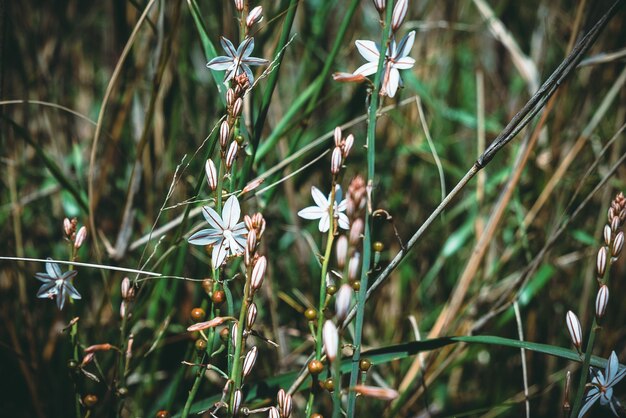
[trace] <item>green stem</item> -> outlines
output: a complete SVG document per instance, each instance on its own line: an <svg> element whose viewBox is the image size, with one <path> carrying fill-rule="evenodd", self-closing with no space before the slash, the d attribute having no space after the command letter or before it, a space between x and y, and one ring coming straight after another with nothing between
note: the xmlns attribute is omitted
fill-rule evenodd
<svg viewBox="0 0 626 418"><path fill-rule="evenodd" d="M383 79L385 55L382 51L387 51L391 38L390 24L393 10L393 0L389 0L386 6L387 10L385 25L382 32L381 45L381 52L374 82L374 88L372 92L370 106L368 110L367 145L367 159L368 175L367 186L371 191L365 215L365 222L363 248L363 256L361 270L360 287L357 297L357 309L355 326L354 349L350 379L350 389L357 384L360 372L359 367L361 348L362 332L369 273L371 262L371 254L372 218L370 210L372 206L375 171L375 137L380 87ZM349 389L347 416L351 418L355 416L356 404L356 393Z"/></svg>

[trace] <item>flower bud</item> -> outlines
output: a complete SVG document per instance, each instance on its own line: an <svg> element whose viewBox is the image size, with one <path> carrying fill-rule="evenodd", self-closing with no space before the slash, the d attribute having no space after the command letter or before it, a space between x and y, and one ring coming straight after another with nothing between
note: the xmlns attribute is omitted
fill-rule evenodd
<svg viewBox="0 0 626 418"><path fill-rule="evenodd" d="M611 248L611 253L612 257L617 258L621 252L624 245L624 233L623 231L619 231L615 237Z"/></svg>
<svg viewBox="0 0 626 418"><path fill-rule="evenodd" d="M226 155L225 161L225 165L227 170L230 170L237 156L238 149L238 145L234 140L230 145Z"/></svg>
<svg viewBox="0 0 626 418"><path fill-rule="evenodd" d="M243 364L243 376L245 377L249 375L256 361L258 353L258 349L255 345L246 355Z"/></svg>
<svg viewBox="0 0 626 418"><path fill-rule="evenodd" d="M282 414L283 418L287 418L290 416L292 409L292 398L290 394L286 393L285 394L282 409Z"/></svg>
<svg viewBox="0 0 626 418"><path fill-rule="evenodd" d="M237 389L234 393L233 397L232 412L232 416L236 416L238 413L241 406L242 398L242 391Z"/></svg>
<svg viewBox="0 0 626 418"><path fill-rule="evenodd" d="M328 360L332 362L337 357L338 341L339 337L338 335L338 331L334 323L330 320L326 320L324 324L322 332L323 340L324 345Z"/></svg>
<svg viewBox="0 0 626 418"><path fill-rule="evenodd" d="M134 292L131 286L130 278L126 277L125 276L121 283L121 296L124 300L131 299L133 295L134 297Z"/></svg>
<svg viewBox="0 0 626 418"><path fill-rule="evenodd" d="M270 407L268 414L268 418L280 418L280 416L279 412L277 408L272 406L273 407Z"/></svg>
<svg viewBox="0 0 626 418"><path fill-rule="evenodd" d="M235 7L238 12L242 12L244 8L244 0L234 0Z"/></svg>
<svg viewBox="0 0 626 418"><path fill-rule="evenodd" d="M357 280L360 264L360 254L359 252L355 252L353 256L350 259L348 267L348 276L349 280Z"/></svg>
<svg viewBox="0 0 626 418"><path fill-rule="evenodd" d="M69 219L70 218L64 218L63 224L64 232L67 237L71 237L72 233L73 233L72 228L73 230L71 222Z"/></svg>
<svg viewBox="0 0 626 418"><path fill-rule="evenodd" d="M336 317L338 322L343 322L347 315L350 306L352 294L353 291L351 286L347 284L343 284L340 288L335 297L335 311Z"/></svg>
<svg viewBox="0 0 626 418"><path fill-rule="evenodd" d="M241 97L237 98L233 105L232 112L232 116L235 117L239 117L241 114L242 109L243 105L243 101Z"/></svg>
<svg viewBox="0 0 626 418"><path fill-rule="evenodd" d="M235 321L232 326L231 329L231 343L234 349L235 348L236 348L237 339L238 329L238 325Z"/></svg>
<svg viewBox="0 0 626 418"><path fill-rule="evenodd" d="M123 299L120 305L120 318L123 319L126 317L127 309L127 302L124 300Z"/></svg>
<svg viewBox="0 0 626 418"><path fill-rule="evenodd" d="M354 136L353 134L349 134L347 138L345 140L342 146L342 150L344 159L348 157L350 151L354 143Z"/></svg>
<svg viewBox="0 0 626 418"><path fill-rule="evenodd" d="M612 235L612 231L610 226L605 224L603 232L605 244L608 246L611 245Z"/></svg>
<svg viewBox="0 0 626 418"><path fill-rule="evenodd" d="M256 249L257 240L256 231L253 229L248 231L246 243L247 243L247 249L250 254L254 254L254 253Z"/></svg>
<svg viewBox="0 0 626 418"><path fill-rule="evenodd" d="M218 182L217 175L217 171L215 165L211 159L208 159L205 164L205 171L209 187L213 192L217 187Z"/></svg>
<svg viewBox="0 0 626 418"><path fill-rule="evenodd" d="M74 247L77 249L81 247L87 235L87 230L85 226L82 226L77 233L74 242Z"/></svg>
<svg viewBox="0 0 626 418"><path fill-rule="evenodd" d="M388 388L361 385L357 385L352 389L357 393L366 396L389 401L395 399L399 396L399 393L395 390Z"/></svg>
<svg viewBox="0 0 626 418"><path fill-rule="evenodd" d="M606 270L607 264L607 256L608 256L607 252L607 247L603 246L599 249L597 256L597 277L601 279L604 275Z"/></svg>
<svg viewBox="0 0 626 418"><path fill-rule="evenodd" d="M230 137L230 128L228 123L225 119L221 124L220 126L219 139L220 145L222 148L226 148L226 146Z"/></svg>
<svg viewBox="0 0 626 418"><path fill-rule="evenodd" d="M336 127L334 130L334 142L336 147L340 147L342 142L342 131L340 127Z"/></svg>
<svg viewBox="0 0 626 418"><path fill-rule="evenodd" d="M197 323L188 327L187 331L191 332L203 330L210 328L216 327L216 326L220 325L226 321L226 318L218 316L208 321L202 322Z"/></svg>
<svg viewBox="0 0 626 418"><path fill-rule="evenodd" d="M604 316L608 302L609 296L609 288L605 285L601 285L598 291L595 304L596 316L598 320Z"/></svg>
<svg viewBox="0 0 626 418"><path fill-rule="evenodd" d="M284 405L287 393L282 388L278 390L277 397L277 402L279 407L281 411L284 409Z"/></svg>
<svg viewBox="0 0 626 418"><path fill-rule="evenodd" d="M568 311L566 315L566 322L569 334L573 344L579 351L582 344L582 332L581 325L576 315L572 311Z"/></svg>
<svg viewBox="0 0 626 418"><path fill-rule="evenodd" d="M353 222L350 229L349 235L350 245L356 246L360 243L361 239L364 229L364 221L360 218L356 218Z"/></svg>
<svg viewBox="0 0 626 418"><path fill-rule="evenodd" d="M250 28L261 21L263 18L262 12L263 14L262 6L257 6L250 11L246 19L246 24L248 28Z"/></svg>
<svg viewBox="0 0 626 418"><path fill-rule="evenodd" d="M611 223L612 232L617 233L621 225L620 217L619 216L615 216L612 220Z"/></svg>
<svg viewBox="0 0 626 418"><path fill-rule="evenodd" d="M267 265L267 261L265 256L262 256L255 262L251 277L251 287L254 291L258 290L261 286L263 282L264 277Z"/></svg>
<svg viewBox="0 0 626 418"><path fill-rule="evenodd" d="M348 238L344 235L340 235L337 240L336 247L336 252L337 264L339 269L343 269L345 265L347 257L348 247Z"/></svg>
<svg viewBox="0 0 626 418"><path fill-rule="evenodd" d="M243 194L248 193L253 190L260 186L265 180L264 178L259 177L251 181L243 188L242 193Z"/></svg>
<svg viewBox="0 0 626 418"><path fill-rule="evenodd" d="M378 12L381 14L385 11L386 4L386 0L373 0L374 5Z"/></svg>
<svg viewBox="0 0 626 418"><path fill-rule="evenodd" d="M248 307L246 315L246 328L250 330L253 326L256 320L258 310L256 305L253 301Z"/></svg>
<svg viewBox="0 0 626 418"><path fill-rule="evenodd" d="M392 32L396 32L402 24L404 20L407 13L408 5L408 0L399 0L395 5L393 10L391 24Z"/></svg>
<svg viewBox="0 0 626 418"><path fill-rule="evenodd" d="M332 153L331 160L331 173L334 175L338 174L341 169L342 159L343 158L342 151L340 147L335 147Z"/></svg>
<svg viewBox="0 0 626 418"><path fill-rule="evenodd" d="M231 107L233 104L235 100L235 93L233 89L231 88L229 88L226 93L226 102L227 106Z"/></svg>

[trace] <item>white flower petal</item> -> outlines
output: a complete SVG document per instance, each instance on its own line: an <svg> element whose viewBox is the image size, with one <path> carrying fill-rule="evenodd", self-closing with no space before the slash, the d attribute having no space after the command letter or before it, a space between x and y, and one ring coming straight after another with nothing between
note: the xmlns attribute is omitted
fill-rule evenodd
<svg viewBox="0 0 626 418"><path fill-rule="evenodd" d="M340 228L346 230L350 229L350 225L349 220L346 214L342 213L338 213L338 224Z"/></svg>
<svg viewBox="0 0 626 418"><path fill-rule="evenodd" d="M372 62L378 62L380 55L379 50L377 46L373 41L365 40L356 40L355 44L359 52L367 61Z"/></svg>
<svg viewBox="0 0 626 418"><path fill-rule="evenodd" d="M212 259L213 268L219 268L223 263L227 255L228 251L227 244L226 246L225 240L222 240L219 245L218 245L213 248Z"/></svg>
<svg viewBox="0 0 626 418"><path fill-rule="evenodd" d="M62 276L62 272L58 264L51 262L46 262L46 270L49 276L54 279L59 278Z"/></svg>
<svg viewBox="0 0 626 418"><path fill-rule="evenodd" d="M210 61L206 66L212 70L221 71L228 69L232 64L233 62L232 58L225 56L218 56Z"/></svg>
<svg viewBox="0 0 626 418"><path fill-rule="evenodd" d="M324 209L328 208L329 204L329 201L319 189L312 185L311 189L311 193L314 201L317 206L323 210Z"/></svg>
<svg viewBox="0 0 626 418"><path fill-rule="evenodd" d="M600 396L600 395L601 394L597 393L592 396L587 398L579 413L578 418L582 418L584 416L597 400Z"/></svg>
<svg viewBox="0 0 626 418"><path fill-rule="evenodd" d="M409 69L413 67L415 63L415 59L414 59L410 57L404 57L393 63L393 68L400 69Z"/></svg>
<svg viewBox="0 0 626 418"><path fill-rule="evenodd" d="M239 57L243 58L248 57L249 57L252 52L254 48L254 38L248 38L244 40L244 41L238 48L237 52Z"/></svg>
<svg viewBox="0 0 626 418"><path fill-rule="evenodd" d="M233 194L226 202L223 207L222 216L223 222L225 227L229 229L233 228L239 220L241 214L239 202Z"/></svg>
<svg viewBox="0 0 626 418"><path fill-rule="evenodd" d="M194 245L210 245L214 244L223 239L223 233L221 230L209 229L204 229L195 233L189 237L188 242Z"/></svg>
<svg viewBox="0 0 626 418"><path fill-rule="evenodd" d="M319 228L320 232L326 232L329 230L330 226L330 218L328 212L326 212L321 216L320 220L318 228Z"/></svg>
<svg viewBox="0 0 626 418"><path fill-rule="evenodd" d="M389 72L389 78L387 81L387 94L390 98L394 97L398 88L400 78L399 71L396 69L392 67Z"/></svg>
<svg viewBox="0 0 626 418"><path fill-rule="evenodd" d="M411 32L404 36L398 45L394 55L393 56L394 60L396 61L401 58L408 56L412 47L414 43L415 37L415 31L411 31Z"/></svg>
<svg viewBox="0 0 626 418"><path fill-rule="evenodd" d="M340 212L344 212L347 208L348 201L346 200L348 199L343 199L336 207L336 211Z"/></svg>
<svg viewBox="0 0 626 418"><path fill-rule="evenodd" d="M378 64L377 62L369 62L365 64L364 64L356 69L353 74L355 75L359 75L368 76L373 74L376 73Z"/></svg>
<svg viewBox="0 0 626 418"><path fill-rule="evenodd" d="M327 211L323 210L320 208L316 206L311 206L303 209L298 212L298 216L299 216L305 219L312 220L321 218L324 214L327 214Z"/></svg>
<svg viewBox="0 0 626 418"><path fill-rule="evenodd" d="M223 37L221 37L220 42L227 55L233 58L236 56L236 52L237 52L234 46L231 41Z"/></svg>
<svg viewBox="0 0 626 418"><path fill-rule="evenodd" d="M619 366L618 358L614 350L612 352L607 362L605 371L605 375L607 384L610 385L612 381L617 373Z"/></svg>
<svg viewBox="0 0 626 418"><path fill-rule="evenodd" d="M208 206L204 206L202 209L202 213L205 219L213 228L217 230L222 230L226 228L221 218L217 212L212 208Z"/></svg>

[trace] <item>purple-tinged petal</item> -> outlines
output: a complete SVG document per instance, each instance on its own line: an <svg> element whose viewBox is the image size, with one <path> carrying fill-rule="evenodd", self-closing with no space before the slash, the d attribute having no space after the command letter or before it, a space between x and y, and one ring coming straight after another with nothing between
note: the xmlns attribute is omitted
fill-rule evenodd
<svg viewBox="0 0 626 418"><path fill-rule="evenodd" d="M81 296L73 285L72 283L66 282L65 285L67 292L72 299L82 299L82 296Z"/></svg>
<svg viewBox="0 0 626 418"><path fill-rule="evenodd" d="M67 281L73 279L78 273L78 271L74 270L70 270L62 274L61 278L65 281Z"/></svg>
<svg viewBox="0 0 626 418"><path fill-rule="evenodd" d="M248 79L251 84L254 82L254 75L252 71L249 66L245 64L241 64L240 69L242 71L245 73Z"/></svg>
<svg viewBox="0 0 626 418"><path fill-rule="evenodd" d="M58 292L55 288L56 283L53 281L49 281L51 282L44 283L40 288L37 293L37 297L40 298L48 298L52 295L54 295Z"/></svg>
<svg viewBox="0 0 626 418"><path fill-rule="evenodd" d="M56 296L56 300L57 306L59 310L62 310L64 306L66 297L66 292L64 286L61 286Z"/></svg>
<svg viewBox="0 0 626 418"><path fill-rule="evenodd" d="M254 38L247 38L240 44L237 50L237 55L242 58L249 57L252 52L254 48Z"/></svg>
<svg viewBox="0 0 626 418"><path fill-rule="evenodd" d="M379 50L377 46L373 41L365 40L356 40L355 44L359 52L367 61L372 62L378 62L380 55Z"/></svg>
<svg viewBox="0 0 626 418"><path fill-rule="evenodd" d="M226 228L230 229L237 225L241 214L240 207L239 203L236 197L233 195L225 202L222 213L222 217L224 224Z"/></svg>
<svg viewBox="0 0 626 418"><path fill-rule="evenodd" d="M204 229L197 232L187 239L189 243L195 245L210 245L214 244L223 238L222 232L214 229Z"/></svg>
<svg viewBox="0 0 626 418"><path fill-rule="evenodd" d="M216 211L212 208L208 206L203 206L202 213L205 219L214 229L219 230L225 230L226 226L222 219Z"/></svg>
<svg viewBox="0 0 626 418"><path fill-rule="evenodd" d="M62 272L58 264L51 262L46 262L46 270L49 276L55 279L59 278L62 276Z"/></svg>
<svg viewBox="0 0 626 418"><path fill-rule="evenodd" d="M241 61L243 63L252 66L259 66L266 65L270 62L269 61L265 59L254 57L247 57Z"/></svg>
<svg viewBox="0 0 626 418"><path fill-rule="evenodd" d="M232 58L236 57L237 52L234 46L231 41L221 36L220 41L220 42L223 48L227 54L228 55Z"/></svg>
<svg viewBox="0 0 626 418"><path fill-rule="evenodd" d="M56 280L48 275L49 274L43 273L35 273L34 277L39 280L43 282L50 282L50 281L54 282Z"/></svg>
<svg viewBox="0 0 626 418"><path fill-rule="evenodd" d="M221 71L227 70L233 63L233 59L229 57L225 56L218 56L211 60L206 66L212 70Z"/></svg>

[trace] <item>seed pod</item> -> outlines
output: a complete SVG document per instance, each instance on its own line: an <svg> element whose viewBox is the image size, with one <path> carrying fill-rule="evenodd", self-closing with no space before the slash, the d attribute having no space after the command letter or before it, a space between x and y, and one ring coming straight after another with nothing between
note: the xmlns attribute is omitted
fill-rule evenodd
<svg viewBox="0 0 626 418"><path fill-rule="evenodd" d="M393 10L391 24L392 31L395 32L399 29L403 22L406 16L408 7L408 0L399 0L395 5Z"/></svg>
<svg viewBox="0 0 626 418"><path fill-rule="evenodd" d="M246 24L248 28L251 28L255 24L260 22L263 18L262 11L263 13L262 6L257 6L251 10L246 19Z"/></svg>
<svg viewBox="0 0 626 418"><path fill-rule="evenodd" d="M334 131L334 142L336 147L340 147L341 146L342 138L342 131L340 127L336 127Z"/></svg>
<svg viewBox="0 0 626 418"><path fill-rule="evenodd" d="M611 249L611 253L612 257L617 258L621 252L624 245L624 233L623 231L619 231L615 237Z"/></svg>
<svg viewBox="0 0 626 418"><path fill-rule="evenodd" d="M331 160L331 173L334 175L338 174L341 169L342 160L343 156L342 155L342 151L340 147L335 147L332 153Z"/></svg>
<svg viewBox="0 0 626 418"><path fill-rule="evenodd" d="M348 238L344 235L340 235L337 240L336 247L336 252L337 264L339 269L343 269L345 265L347 257L348 249Z"/></svg>
<svg viewBox="0 0 626 418"><path fill-rule="evenodd" d="M253 326L256 320L258 311L256 305L253 301L248 307L246 315L246 328L250 330Z"/></svg>
<svg viewBox="0 0 626 418"><path fill-rule="evenodd" d="M74 242L74 247L77 249L81 247L87 235L87 230L85 226L82 226L77 233Z"/></svg>
<svg viewBox="0 0 626 418"><path fill-rule="evenodd" d="M348 157L350 151L354 143L354 136L353 134L349 134L347 138L345 140L342 146L342 150L344 159Z"/></svg>
<svg viewBox="0 0 626 418"><path fill-rule="evenodd" d="M611 245L612 235L612 231L610 226L605 224L603 232L604 236L604 240L606 245L609 246Z"/></svg>
<svg viewBox="0 0 626 418"><path fill-rule="evenodd" d="M221 124L220 126L219 139L220 145L224 150L230 138L230 128L228 123L225 119Z"/></svg>
<svg viewBox="0 0 626 418"><path fill-rule="evenodd" d="M597 256L597 277L601 279L604 275L606 271L607 263L607 247L603 246L599 249Z"/></svg>
<svg viewBox="0 0 626 418"><path fill-rule="evenodd" d="M195 322L199 322L203 320L205 318L206 314L205 310L199 307L192 309L190 315L193 321Z"/></svg>
<svg viewBox="0 0 626 418"><path fill-rule="evenodd" d="M225 159L225 165L227 170L230 170L237 156L238 149L239 147L237 143L233 141L230 145Z"/></svg>
<svg viewBox="0 0 626 418"><path fill-rule="evenodd" d="M251 286L254 291L258 290L261 286L263 282L264 277L267 265L267 261L265 256L261 256L255 263L252 273L251 280Z"/></svg>
<svg viewBox="0 0 626 418"><path fill-rule="evenodd" d="M211 159L208 159L205 164L205 171L207 179L207 182L211 191L213 191L217 188L218 180L217 175L217 171L215 165Z"/></svg>
<svg viewBox="0 0 626 418"><path fill-rule="evenodd" d="M251 350L246 354L243 364L243 376L245 377L249 375L256 361L258 353L258 350L256 346L253 346Z"/></svg>
<svg viewBox="0 0 626 418"><path fill-rule="evenodd" d="M598 320L604 316L608 302L609 296L609 288L605 285L601 285L598 291L595 304L596 316Z"/></svg>
<svg viewBox="0 0 626 418"><path fill-rule="evenodd" d="M326 355L330 362L333 362L337 355L338 343L339 336L338 335L338 331L334 323L330 320L326 320L324 324L322 332Z"/></svg>
<svg viewBox="0 0 626 418"><path fill-rule="evenodd" d="M353 289L347 284L343 284L340 288L336 295L335 300L335 311L336 317L338 322L343 322L348 312L350 306Z"/></svg>
<svg viewBox="0 0 626 418"><path fill-rule="evenodd" d="M241 406L242 398L242 391L237 389L234 393L233 398L232 411L232 415L235 416L237 415Z"/></svg>
<svg viewBox="0 0 626 418"><path fill-rule="evenodd" d="M582 343L582 330L581 325L576 315L572 311L568 311L566 315L566 323L570 337L574 346L579 350L580 350Z"/></svg>

